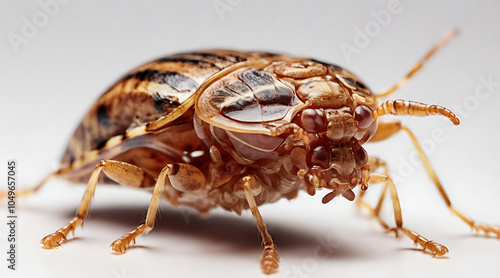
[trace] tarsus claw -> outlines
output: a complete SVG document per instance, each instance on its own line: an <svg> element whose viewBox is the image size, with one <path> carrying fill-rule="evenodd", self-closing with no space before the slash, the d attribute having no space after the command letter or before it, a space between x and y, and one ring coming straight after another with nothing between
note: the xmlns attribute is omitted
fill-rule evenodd
<svg viewBox="0 0 500 278"><path fill-rule="evenodd" d="M449 251L447 247L443 245L433 241L428 241L427 243L423 244L423 251L427 250L433 254L432 257L439 256L443 256L450 252Z"/></svg>
<svg viewBox="0 0 500 278"><path fill-rule="evenodd" d="M121 254L127 253L126 252L127 247L130 243L130 240L125 236L123 237L121 237L115 240L110 246L114 252Z"/></svg>
<svg viewBox="0 0 500 278"><path fill-rule="evenodd" d="M279 256L275 246L273 245L274 246L269 246L265 247L263 255L261 261L261 268L264 273L268 275L271 274L276 273L278 269L279 265Z"/></svg>
<svg viewBox="0 0 500 278"><path fill-rule="evenodd" d="M483 224L473 224L471 227L477 232L483 231L487 237L488 235L489 237L489 233L491 233L495 234L497 238L500 238L500 226Z"/></svg>
<svg viewBox="0 0 500 278"><path fill-rule="evenodd" d="M51 249L52 249L57 247L61 245L59 244L67 240L66 236L61 232L57 231L46 236L40 241L40 244L42 244L44 248Z"/></svg>

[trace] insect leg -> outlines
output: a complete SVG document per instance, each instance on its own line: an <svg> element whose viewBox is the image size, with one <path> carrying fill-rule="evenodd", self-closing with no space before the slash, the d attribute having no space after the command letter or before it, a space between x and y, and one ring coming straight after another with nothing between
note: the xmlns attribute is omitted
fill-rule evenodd
<svg viewBox="0 0 500 278"><path fill-rule="evenodd" d="M310 139L304 129L301 128L301 127L294 123L288 123L276 127L272 127L268 128L270 132L270 135L274 137L283 134L287 132L292 132L292 133L295 138L302 139L307 146L310 142Z"/></svg>
<svg viewBox="0 0 500 278"><path fill-rule="evenodd" d="M414 241L415 244L422 246L424 251L427 250L432 253L433 257L436 256L442 256L448 253L449 251L445 246L428 239L413 231L409 230L403 226L402 214L398 194L394 183L392 179L388 176L377 173L372 173L370 176L370 182L377 183L386 182L390 190L396 224L396 228L388 228L388 225L386 224L378 217L377 218L384 228L389 232L394 231L397 236L397 231L401 230L404 234Z"/></svg>
<svg viewBox="0 0 500 278"><path fill-rule="evenodd" d="M433 169L428 159L415 136L407 127L401 125L400 121L380 121L377 131L370 140L370 142L375 142L384 140L389 138L400 130L404 130L408 134L424 164L426 170L436 186L446 204L452 213L456 215L473 229L477 231L482 231L486 234L493 233L500 238L500 226L476 223L471 219L458 211L453 207L445 191Z"/></svg>
<svg viewBox="0 0 500 278"><path fill-rule="evenodd" d="M377 142L385 140L391 137L400 131L402 126L400 121L395 121L389 120L385 119L387 120L381 120L379 121L377 129L374 135L370 138L369 142Z"/></svg>
<svg viewBox="0 0 500 278"><path fill-rule="evenodd" d="M45 185L47 181L56 176L59 174L58 171L56 172L51 173L44 178L36 187L28 189L22 190L18 190L16 193L16 197L24 197L36 192ZM6 191L0 191L0 200L7 198L8 194L8 192Z"/></svg>
<svg viewBox="0 0 500 278"><path fill-rule="evenodd" d="M451 32L442 40L429 51L412 69L402 80L388 89L381 93L377 94L377 97L385 97L389 95L407 83L410 78L417 72L421 69L422 66L426 63L429 58L433 56L436 52L447 44L452 38L458 34L458 30L454 30Z"/></svg>
<svg viewBox="0 0 500 278"><path fill-rule="evenodd" d="M154 182L154 178L144 172L141 168L127 163L110 160L103 160L95 168L90 177L87 188L75 217L69 221L69 223L57 231L46 236L39 242L43 245L43 247L51 249L61 245L59 244L67 240L67 236L69 232L73 232L80 224L83 225L83 222L88 212L91 201L95 191L99 175L102 170L112 179L122 184L134 187L150 187Z"/></svg>
<svg viewBox="0 0 500 278"><path fill-rule="evenodd" d="M261 215L259 211L253 194L252 189L257 181L254 177L250 176L246 176L241 179L241 181L244 191L245 197L248 203L250 209L255 219L258 228L261 234L264 247L264 250L261 261L261 268L264 273L268 275L274 273L278 270L279 258L278 252L276 247L270 234L268 233L267 228Z"/></svg>
<svg viewBox="0 0 500 278"><path fill-rule="evenodd" d="M500 226L476 223L475 221L458 211L452 206L451 202L432 167L427 157L415 136L407 127L403 126L400 128L407 133L411 139L423 163L428 174L433 181L440 193L443 199L451 212L457 216L469 226L476 231L483 231L487 236L490 232L495 234L500 239Z"/></svg>
<svg viewBox="0 0 500 278"><path fill-rule="evenodd" d="M56 171L49 174L40 182L33 188L22 190L17 191L16 194L17 197L24 197L37 192L40 189L51 179L60 175L62 175L68 172L73 169L73 165L68 165L64 167L63 167ZM0 191L0 200L1 200L7 197L7 191Z"/></svg>
<svg viewBox="0 0 500 278"><path fill-rule="evenodd" d="M363 207L369 211L371 215L377 219L379 223L385 228L383 229L390 230L390 227L380 217L380 211L385 199L386 194L389 186L387 182L384 185L382 192L376 207L374 208L364 201L363 197L366 191L361 190L359 194L357 203L359 207ZM388 176L388 168L385 162L375 157L370 157L368 162L371 170L374 171L382 167L386 176Z"/></svg>
<svg viewBox="0 0 500 278"><path fill-rule="evenodd" d="M180 163L178 164L169 164L163 168L159 174L154 187L145 222L127 234L115 240L111 245L112 250L121 254L125 253L127 248L131 242L135 242L136 237L143 233L147 233L153 229L156 215L164 186L168 177L169 180L173 187L181 191L191 191L199 189L206 184L204 175L195 167L188 164Z"/></svg>

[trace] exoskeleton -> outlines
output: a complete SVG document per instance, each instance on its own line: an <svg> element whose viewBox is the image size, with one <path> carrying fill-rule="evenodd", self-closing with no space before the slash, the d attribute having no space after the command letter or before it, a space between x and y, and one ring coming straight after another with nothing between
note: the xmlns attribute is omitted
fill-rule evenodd
<svg viewBox="0 0 500 278"><path fill-rule="evenodd" d="M196 208L202 215L217 207L238 213L250 208L261 234L264 248L261 262L262 272L269 274L277 271L279 260L278 252L258 209L260 205L275 202L281 198L294 199L302 189L312 196L319 191L325 192L323 204L340 195L351 201L355 199L354 188L361 187L358 204L369 209L387 231L401 232L436 256L444 255L449 251L445 246L427 239L403 226L400 206L395 185L390 177L385 162L377 158L368 156L362 144L384 140L402 130L409 134L429 173L451 211L473 228L500 236L500 227L477 224L471 219L454 209L414 135L398 121L378 121L385 114L422 116L439 115L447 117L456 125L460 122L451 111L441 106L403 100L380 101L406 82L436 50L444 45L453 36L450 35L438 45L399 83L381 94L375 94L354 74L338 66L316 60L262 52L243 52L227 50L208 50L172 55L140 66L121 79L100 97L84 117L70 140L61 162L61 168L47 177L35 188L24 193L36 192L50 177L58 177L77 182L89 182L76 216L66 225L42 239L41 244L46 248L54 248L66 241L68 233L81 225L88 211L99 178L104 171L104 183L114 182L131 187L145 189L153 193L145 222L112 243L112 250L124 254L127 248L140 234L149 232L153 227L159 202L162 196L174 206L182 205ZM396 223L394 229L379 217L380 206L373 208L361 199L371 183L385 183L379 205L383 201L386 191L390 191Z"/></svg>

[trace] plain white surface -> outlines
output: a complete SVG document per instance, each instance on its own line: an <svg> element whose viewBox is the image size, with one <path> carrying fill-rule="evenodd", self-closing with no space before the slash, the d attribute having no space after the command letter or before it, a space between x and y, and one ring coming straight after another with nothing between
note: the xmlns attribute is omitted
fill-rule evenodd
<svg viewBox="0 0 500 278"><path fill-rule="evenodd" d="M498 111L500 86L493 86L491 92L479 89L481 100L474 94L484 77L500 82L499 1L400 1L401 12L392 16L348 61L340 48L343 43L355 46L356 27L362 30L374 22L373 14L387 8L389 1L200 1L70 1L59 8L35 34L19 47L17 55L8 39L9 33L21 34L25 18L30 21L43 10L37 1L4 0L0 5L1 90L0 106L1 130L0 143L0 181L6 181L6 159L17 159L19 180L23 187L30 187L55 168L66 143L84 113L104 90L128 71L149 60L180 51L216 47L246 50L269 50L316 58L338 64L355 72L376 92L398 81L428 49L453 28L458 27L462 33L439 53L403 88L391 97L440 104L455 110L463 122L458 128L442 117L400 119L416 133L419 140L428 142L430 159L456 207L480 222L500 225L500 185L498 181L500 122ZM74 214L85 188L62 181L52 181L38 194L18 202L18 271L7 270L5 259L0 260L0 277L259 277L260 244L258 232L248 211L240 217L221 211L212 212L207 219L199 219L187 209L175 210L164 202L157 226L149 235L138 239L138 246L122 256L112 254L109 245L114 239L138 225L143 218L149 201L149 194L119 187L98 187L85 228L76 230L77 238L56 250L42 250L37 243L41 238L66 223ZM500 276L500 240L474 236L466 225L448 211L421 165L411 159L414 150L407 136L401 134L388 141L367 146L367 151L388 161L394 176L399 176L398 184L405 225L447 246L451 252L446 258L437 259L413 250L412 242L406 238L399 240L385 234L375 221L343 198L325 205L320 202L323 193L311 198L304 193L294 200L263 206L261 212L278 245L281 256L280 272L275 277L405 277L470 276L496 277ZM6 257L6 225L0 225L0 258ZM0 223L4 223L6 206L4 202L0 208ZM388 223L394 223L387 207L383 214ZM374 185L369 191L371 198L378 194ZM229 9L218 13L216 7ZM432 140L434 132L442 135ZM323 258L314 257L318 250Z"/></svg>

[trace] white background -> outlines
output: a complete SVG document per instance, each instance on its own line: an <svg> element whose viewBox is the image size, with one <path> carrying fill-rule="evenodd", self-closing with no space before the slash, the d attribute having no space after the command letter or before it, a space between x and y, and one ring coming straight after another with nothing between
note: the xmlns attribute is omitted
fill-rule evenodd
<svg viewBox="0 0 500 278"><path fill-rule="evenodd" d="M498 180L500 123L498 111L500 85L480 92L490 94L480 99L474 94L484 77L500 82L499 1L401 1L399 14L393 14L385 27L376 23L373 14L386 9L389 1L135 1L74 1L61 5L43 22L43 9L37 1L3 0L0 5L0 120L0 184L6 185L7 159L17 159L20 187L31 187L46 174L57 168L57 162L77 123L99 95L121 76L142 63L174 52L215 47L248 50L267 50L312 57L338 64L355 72L376 92L401 79L423 54L455 27L462 33L439 53L403 88L391 97L439 104L454 109L463 122L457 129L443 117L400 119L416 133L419 140L428 142L430 159L456 207L481 222L500 225L500 184ZM85 228L77 228L77 238L55 250L42 250L37 243L41 238L66 223L74 214L85 188L62 181L52 181L38 194L18 202L18 258L16 271L6 270L6 225L0 225L0 277L259 277L260 244L258 232L248 211L241 217L217 210L202 220L186 210L172 209L166 202L162 204L161 219L149 236L138 238L138 247L120 256L112 253L108 245L117 237L137 226L143 218L149 199L149 194L120 187L98 187ZM451 254L438 260L412 249L412 242L406 238L398 240L384 233L376 222L345 199L338 199L324 206L320 202L323 192L314 197L302 193L296 200L261 206L262 214L277 243L282 258L278 277L405 277L470 276L495 277L500 276L500 240L475 236L466 225L448 211L421 165L409 161L414 149L407 135L400 134L385 142L366 146L369 153L387 160L394 176L400 176L398 184L405 225L449 247ZM378 25L365 45L359 45L359 52L346 57L339 46L347 44L355 46L356 28L362 30L374 23ZM23 36L22 28L35 17L40 28L20 45L12 45L8 34ZM325 258L314 258L314 251L324 245L320 242L330 242L330 251ZM6 206L4 200L0 208L0 223L6 220ZM432 132L442 132L441 140L432 140ZM384 215L390 224L393 220L388 207ZM216 12L224 4L231 5L229 10ZM374 198L378 188L374 185L369 192Z"/></svg>

